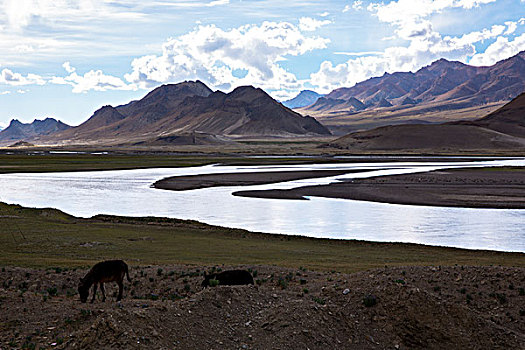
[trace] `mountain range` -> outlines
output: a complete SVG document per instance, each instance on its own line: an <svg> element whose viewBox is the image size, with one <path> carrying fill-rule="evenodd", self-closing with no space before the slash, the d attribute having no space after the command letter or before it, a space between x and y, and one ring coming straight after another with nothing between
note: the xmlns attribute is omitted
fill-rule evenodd
<svg viewBox="0 0 525 350"><path fill-rule="evenodd" d="M49 143L98 143L111 144L134 143L147 144L153 142L167 143L170 139L179 144L185 140L208 143L220 139L212 135L226 136L230 138L247 137L323 136L331 133L312 117L305 117L280 104L262 90L249 86L238 87L229 93L213 92L201 81L188 81L177 84L163 85L153 90L140 100L116 107L105 106L96 111L86 122L65 131L46 136L45 140Z"/></svg>
<svg viewBox="0 0 525 350"><path fill-rule="evenodd" d="M22 123L16 119L11 120L10 125L1 131L0 132L0 144L7 145L18 141L29 140L37 140L44 136L52 134L69 129L72 127L64 123L53 118L46 118L42 120L35 119L32 123Z"/></svg>
<svg viewBox="0 0 525 350"><path fill-rule="evenodd" d="M487 67L477 67L458 62L441 59L415 72L398 72L369 79L348 88L338 88L311 105L298 109L302 114L310 114L333 130L352 131L374 128L380 126L411 122L422 123L432 123L448 121L451 115L456 119L475 119L501 106L525 90L525 50L514 56Z"/></svg>
<svg viewBox="0 0 525 350"><path fill-rule="evenodd" d="M335 140L326 146L342 149L376 151L434 151L449 152L464 151L516 149L521 151L525 150L525 93L523 93L499 109L482 118L472 121L463 121L439 124L425 125L410 124L379 127L375 129L352 133Z"/></svg>

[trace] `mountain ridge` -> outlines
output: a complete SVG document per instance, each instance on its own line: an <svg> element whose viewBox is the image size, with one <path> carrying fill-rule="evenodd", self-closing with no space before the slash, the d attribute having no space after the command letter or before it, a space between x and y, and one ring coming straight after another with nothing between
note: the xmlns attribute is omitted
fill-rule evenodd
<svg viewBox="0 0 525 350"><path fill-rule="evenodd" d="M312 117L305 117L280 104L261 89L250 86L241 86L228 93L218 91L214 92L200 81L187 81L181 83L163 85L154 89L141 99L117 107L105 106L96 111L88 120L76 127L50 136L47 141L71 143L79 142L134 143L144 143L148 139L174 140L178 143L182 140L195 140L191 137L165 137L193 133L237 137L247 137L268 136L273 137L330 135L329 131ZM206 142L219 141L223 143L222 138L206 137Z"/></svg>
<svg viewBox="0 0 525 350"><path fill-rule="evenodd" d="M12 119L7 127L0 131L0 144L6 145L18 141L22 141L35 140L45 136L71 128L72 127L60 121L50 117L41 120L37 119L30 123L23 123L16 119Z"/></svg>

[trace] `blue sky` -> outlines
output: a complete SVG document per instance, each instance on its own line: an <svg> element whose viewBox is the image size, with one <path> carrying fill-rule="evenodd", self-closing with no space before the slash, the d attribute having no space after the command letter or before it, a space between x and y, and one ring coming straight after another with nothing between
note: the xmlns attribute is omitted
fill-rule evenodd
<svg viewBox="0 0 525 350"><path fill-rule="evenodd" d="M190 0L178 1L158 0L150 1L128 0L0 0L0 127L6 125L13 117L25 122L52 116L72 125L82 123L98 108L106 104L116 105L140 98L153 88L161 84L200 79L214 89L229 91L237 86L251 84L264 89L280 100L288 98L307 88L326 93L337 87L350 86L367 78L397 71L414 71L442 57L476 65L490 65L525 49L525 0L408 0L384 1L286 0Z"/></svg>

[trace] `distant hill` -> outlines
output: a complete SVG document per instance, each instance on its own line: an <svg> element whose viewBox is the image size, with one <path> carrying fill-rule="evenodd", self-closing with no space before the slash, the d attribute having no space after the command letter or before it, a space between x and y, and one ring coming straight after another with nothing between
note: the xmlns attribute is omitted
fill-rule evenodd
<svg viewBox="0 0 525 350"><path fill-rule="evenodd" d="M142 99L117 107L105 106L95 112L92 117L77 127L48 137L50 142L73 143L91 143L95 142L110 143L167 143L178 144L186 140L191 143L195 138L188 137L188 133L198 133L201 142L224 142L223 139L204 135L218 135L232 137L263 137L309 136L330 135L329 131L313 118L303 116L280 104L262 90L249 86L240 87L227 94L219 91L213 92L201 81L162 85L149 93ZM170 137L168 143L164 137Z"/></svg>
<svg viewBox="0 0 525 350"><path fill-rule="evenodd" d="M305 107L314 104L322 95L310 90L303 90L295 97L289 100L282 102L283 105L287 107L292 109L296 108Z"/></svg>
<svg viewBox="0 0 525 350"><path fill-rule="evenodd" d="M14 118L10 123L9 126L0 132L0 144L8 145L18 141L32 141L37 140L44 136L48 135L71 128L70 126L53 118L47 118L43 120L36 119L31 123L22 123Z"/></svg>
<svg viewBox="0 0 525 350"><path fill-rule="evenodd" d="M491 129L514 136L525 138L525 93L523 93L501 108L478 120L473 123L475 125Z"/></svg>
<svg viewBox="0 0 525 350"><path fill-rule="evenodd" d="M512 57L501 61L492 66L484 67L472 66L458 62L441 59L415 72L398 72L368 79L352 87L335 89L327 95L324 104L330 108L319 108L315 104L299 109L300 113L311 115L331 128L344 126L349 131L392 124L404 120L420 119L434 123L442 122L455 118L465 120L473 119L480 116L474 109L493 106L497 108L512 99L525 90L525 50ZM343 101L357 99L367 107L358 113L354 110L349 110ZM366 125L360 124L362 117L368 120Z"/></svg>
<svg viewBox="0 0 525 350"><path fill-rule="evenodd" d="M397 150L409 151L413 150L420 151L424 150L431 151L485 150L520 149L525 150L525 93L523 93L501 108L487 116L471 122L459 122L429 125L398 125L381 127L365 131L352 133L336 140L325 146L339 148L361 150L379 150L388 151Z"/></svg>

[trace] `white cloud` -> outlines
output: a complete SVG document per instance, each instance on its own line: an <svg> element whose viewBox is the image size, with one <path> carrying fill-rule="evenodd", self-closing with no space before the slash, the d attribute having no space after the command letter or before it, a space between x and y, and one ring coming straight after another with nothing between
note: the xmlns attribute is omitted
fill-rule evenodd
<svg viewBox="0 0 525 350"><path fill-rule="evenodd" d="M224 5L229 4L230 1L228 0L214 0L216 1L212 1L206 5L206 6L210 7Z"/></svg>
<svg viewBox="0 0 525 350"><path fill-rule="evenodd" d="M473 56L469 63L473 65L485 66L492 65L497 62L501 60L515 55L521 51L525 49L525 33L521 35L516 37L511 41L505 37L498 37L496 41L487 47L485 52L477 54Z"/></svg>
<svg viewBox="0 0 525 350"><path fill-rule="evenodd" d="M324 12L317 14L321 17L326 17L330 15L330 13L328 12Z"/></svg>
<svg viewBox="0 0 525 350"><path fill-rule="evenodd" d="M162 83L175 82L190 79L200 79L215 88L227 90L236 86L251 84L268 90L299 89L302 83L292 74L278 64L289 56L297 56L313 50L325 48L329 40L325 38L305 36L297 26L287 22L264 22L260 25L248 25L227 30L223 30L212 25L200 26L193 31L181 36L167 40L163 45L161 56L149 55L132 60L132 72L125 76L126 80L143 88L148 88ZM238 69L246 73L242 78L234 74Z"/></svg>
<svg viewBox="0 0 525 350"><path fill-rule="evenodd" d="M22 94L24 94L30 91L28 90L23 89L19 89L18 88L17 93Z"/></svg>
<svg viewBox="0 0 525 350"><path fill-rule="evenodd" d="M0 95L7 95L11 93L11 91L2 91L1 93L0 91Z"/></svg>
<svg viewBox="0 0 525 350"><path fill-rule="evenodd" d="M307 17L301 17L299 21L299 26L300 30L305 31L314 31L323 26L331 23L331 21L329 20L318 20L313 18Z"/></svg>
<svg viewBox="0 0 525 350"><path fill-rule="evenodd" d="M63 66L69 75L65 77L54 77L49 81L54 84L71 85L73 88L73 93L83 93L92 90L96 91L117 90L135 90L136 86L133 84L127 84L119 78L114 76L106 75L100 70L92 70L82 75L78 75L75 68L70 66L69 62L65 62Z"/></svg>
<svg viewBox="0 0 525 350"><path fill-rule="evenodd" d="M45 80L41 76L34 74L28 74L25 76L19 73L12 72L10 69L4 68L0 73L0 84L13 85L13 86L32 85L45 85Z"/></svg>
<svg viewBox="0 0 525 350"><path fill-rule="evenodd" d="M318 71L310 75L310 83L325 93L342 86L350 86L374 76L382 76L385 72L408 71L414 71L440 58L466 62L472 57L471 64L492 64L497 61L515 54L525 47L519 36L512 42L504 37L505 33L514 33L518 22L507 21L504 25L497 25L478 31L474 31L457 37L449 36L444 36L434 30L432 23L427 19L431 14L443 11L448 8L460 8L469 9L495 0L422 0L418 1L400 0L384 4L371 3L367 8L381 21L393 25L395 29L395 36L387 39L403 39L408 41L408 46L398 46L386 48L382 53L372 52L340 52L336 54L347 54L351 56L365 56L352 58L342 64L334 64L328 61L322 63ZM485 54L476 54L475 44L490 39L496 41L486 49Z"/></svg>
<svg viewBox="0 0 525 350"><path fill-rule="evenodd" d="M71 66L69 61L65 62L64 62L62 66L63 66L63 68L67 71L65 72L72 73L76 71L76 70L77 69Z"/></svg>

